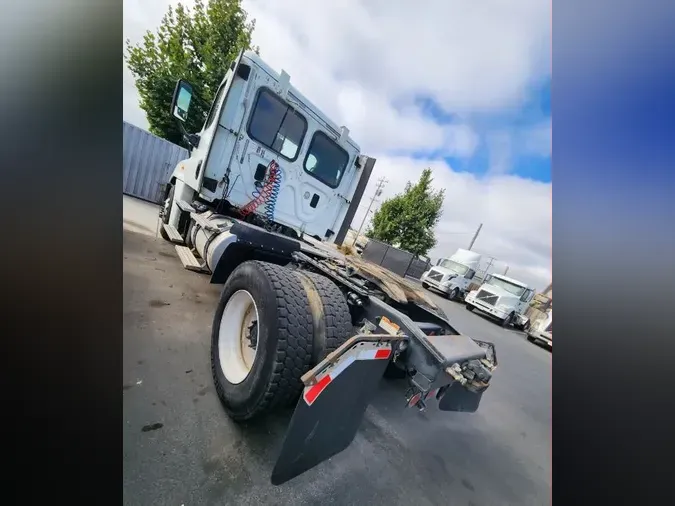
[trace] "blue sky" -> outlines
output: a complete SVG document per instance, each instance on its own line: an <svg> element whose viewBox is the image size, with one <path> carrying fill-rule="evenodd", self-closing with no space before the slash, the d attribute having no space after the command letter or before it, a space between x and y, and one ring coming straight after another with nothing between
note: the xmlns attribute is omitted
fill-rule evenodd
<svg viewBox="0 0 675 506"><path fill-rule="evenodd" d="M509 137L511 154L508 173L525 178L543 182L551 182L551 154L534 153L524 145L530 132L551 121L551 82L550 77L538 85L533 87L520 107L496 113L472 113L461 117L447 113L429 97L418 97L415 101L427 117L439 124L447 125L461 121L473 128L478 135L479 141L476 151L470 157L443 157L437 152L415 152L414 157L421 160L441 158L457 171L473 173L479 176L484 176L491 172L491 150L489 139L493 132L499 132Z"/></svg>

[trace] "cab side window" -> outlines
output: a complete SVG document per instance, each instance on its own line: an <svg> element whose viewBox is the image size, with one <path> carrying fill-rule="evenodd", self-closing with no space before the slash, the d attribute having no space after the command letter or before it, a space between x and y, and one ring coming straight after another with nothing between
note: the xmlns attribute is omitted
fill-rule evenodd
<svg viewBox="0 0 675 506"><path fill-rule="evenodd" d="M307 128L307 120L268 88L261 88L258 94L254 108L248 126L248 136L291 161L296 160Z"/></svg>

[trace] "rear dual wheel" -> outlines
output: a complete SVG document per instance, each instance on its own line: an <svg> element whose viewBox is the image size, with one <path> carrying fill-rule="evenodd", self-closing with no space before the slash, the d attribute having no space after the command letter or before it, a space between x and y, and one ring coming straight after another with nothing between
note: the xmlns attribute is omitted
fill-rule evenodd
<svg viewBox="0 0 675 506"><path fill-rule="evenodd" d="M218 396L229 416L237 421L250 420L274 409L295 402L303 388L301 378L307 371L350 337L352 329L348 306L341 292L333 282L322 276L258 261L248 261L238 266L228 278L215 313L212 331L211 361L213 378Z"/></svg>

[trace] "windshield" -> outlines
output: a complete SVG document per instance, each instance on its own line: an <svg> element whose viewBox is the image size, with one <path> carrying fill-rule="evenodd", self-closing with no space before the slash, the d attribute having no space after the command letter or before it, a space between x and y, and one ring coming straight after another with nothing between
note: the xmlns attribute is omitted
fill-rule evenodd
<svg viewBox="0 0 675 506"><path fill-rule="evenodd" d="M469 268L468 267L451 260L442 260L439 266L450 270L460 275L464 275L468 272Z"/></svg>
<svg viewBox="0 0 675 506"><path fill-rule="evenodd" d="M494 277L487 284L498 287L518 297L522 296L526 289L526 288L519 286L498 278Z"/></svg>

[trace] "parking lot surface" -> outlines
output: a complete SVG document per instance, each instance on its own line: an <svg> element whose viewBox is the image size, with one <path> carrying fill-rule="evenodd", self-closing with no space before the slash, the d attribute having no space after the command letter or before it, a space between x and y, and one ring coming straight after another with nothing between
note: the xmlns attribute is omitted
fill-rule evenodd
<svg viewBox="0 0 675 506"><path fill-rule="evenodd" d="M476 414L439 412L432 404L424 413L405 408L401 384L383 379L377 399L368 409L357 437L348 449L279 488L270 484L270 475L291 413L282 413L256 424L234 424L223 412L213 388L209 358L211 322L220 287L209 284L209 277L183 270L173 247L156 236L156 207L125 197L123 254L124 296L123 472L125 505L325 505L403 504L408 505L549 505L551 500L551 352L527 342L522 333L504 329L458 304L434 296L459 331L496 344L499 366Z"/></svg>

